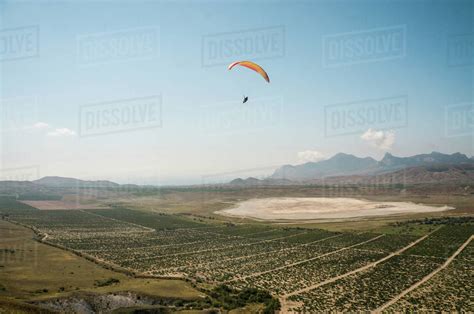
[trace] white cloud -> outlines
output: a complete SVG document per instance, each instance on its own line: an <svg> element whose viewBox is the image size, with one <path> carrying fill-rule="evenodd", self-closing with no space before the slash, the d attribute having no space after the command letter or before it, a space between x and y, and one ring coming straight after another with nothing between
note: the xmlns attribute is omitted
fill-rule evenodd
<svg viewBox="0 0 474 314"><path fill-rule="evenodd" d="M47 123L42 122L38 122L34 124L33 127L35 129L44 129L49 128L49 124Z"/></svg>
<svg viewBox="0 0 474 314"><path fill-rule="evenodd" d="M326 157L323 153L316 151L307 150L307 151L298 152L297 155L300 162L315 162L320 161L326 159Z"/></svg>
<svg viewBox="0 0 474 314"><path fill-rule="evenodd" d="M392 147L395 141L395 133L392 131L379 131L369 128L365 133L361 135L362 139L368 142L375 147L381 150L391 150Z"/></svg>
<svg viewBox="0 0 474 314"><path fill-rule="evenodd" d="M67 128L58 128L53 131L47 133L48 136L60 137L73 136L77 134L72 130Z"/></svg>

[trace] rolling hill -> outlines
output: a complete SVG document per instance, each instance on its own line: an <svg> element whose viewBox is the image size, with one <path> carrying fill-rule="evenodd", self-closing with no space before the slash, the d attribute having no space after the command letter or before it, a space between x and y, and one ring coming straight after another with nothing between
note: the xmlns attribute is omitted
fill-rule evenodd
<svg viewBox="0 0 474 314"><path fill-rule="evenodd" d="M78 187L95 187L99 188L114 187L119 187L120 184L109 181L103 180L93 181L83 180L72 178L53 176L48 176L37 180L33 181L32 182L38 185L49 187L60 187L64 188L73 187L71 188Z"/></svg>

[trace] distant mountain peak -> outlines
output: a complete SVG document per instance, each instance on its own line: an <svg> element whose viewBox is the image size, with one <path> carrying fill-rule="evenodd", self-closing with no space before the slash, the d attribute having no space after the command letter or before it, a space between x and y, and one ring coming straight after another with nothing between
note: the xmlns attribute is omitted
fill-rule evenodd
<svg viewBox="0 0 474 314"><path fill-rule="evenodd" d="M428 154L421 154L408 157L401 157L395 156L388 152L384 156L379 162L371 157L359 157L345 153L338 153L326 160L315 162L311 162L294 166L286 165L277 169L271 177L275 179L287 179L295 181L307 181L332 176L361 175L383 173L410 167L438 164L455 164L472 163L474 158L469 159L466 155L458 152L453 154L446 154L434 151Z"/></svg>
<svg viewBox="0 0 474 314"><path fill-rule="evenodd" d="M271 178L276 179L283 179L299 181L309 180L314 178L318 178L335 175L349 173L354 174L364 172L368 169L377 165L377 161L370 157L359 158L359 157L349 154L340 152L328 159L317 162L310 162L294 166L285 166L281 167L275 171Z"/></svg>
<svg viewBox="0 0 474 314"><path fill-rule="evenodd" d="M332 158L336 158L348 156L354 156L354 155L341 152L338 153L331 157Z"/></svg>
<svg viewBox="0 0 474 314"><path fill-rule="evenodd" d="M241 184L245 182L242 178L235 178L237 179L233 179L230 183L231 184Z"/></svg>

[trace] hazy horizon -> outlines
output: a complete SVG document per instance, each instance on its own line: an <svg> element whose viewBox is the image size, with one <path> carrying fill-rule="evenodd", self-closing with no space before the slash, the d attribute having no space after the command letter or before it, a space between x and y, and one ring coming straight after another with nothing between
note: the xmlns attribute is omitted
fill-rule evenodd
<svg viewBox="0 0 474 314"><path fill-rule="evenodd" d="M176 177L166 178L162 178L165 182L156 181L157 177L153 176L142 176L134 177L133 174L127 177L117 178L116 180L97 177L69 177L60 175L52 175L42 176L36 179L40 179L46 177L58 177L97 181L106 180L121 184L136 184L140 185L167 186L178 186L198 185L215 184L228 183L233 180L238 178L245 179L251 177L259 179L264 179L269 177L279 168L286 165L278 165L258 168L242 169L234 169L226 172L214 173L209 173L193 176L195 177L190 176L183 178ZM293 166L306 164L306 163L323 161L333 157L336 155L332 155L327 158L316 161L306 161L293 164ZM354 157L363 158L370 157L372 156L356 156ZM469 158L474 158L474 156L465 155ZM412 157L410 156L394 156L397 157ZM373 158L377 161L381 161L382 160ZM435 153L434 151L425 154ZM445 154L442 152L436 152L439 153ZM344 152L339 152L344 154Z"/></svg>

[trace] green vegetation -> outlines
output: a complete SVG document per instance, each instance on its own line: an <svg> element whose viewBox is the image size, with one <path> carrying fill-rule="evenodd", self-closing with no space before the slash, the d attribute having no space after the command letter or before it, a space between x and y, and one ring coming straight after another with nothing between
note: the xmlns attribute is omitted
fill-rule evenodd
<svg viewBox="0 0 474 314"><path fill-rule="evenodd" d="M421 219L402 221L404 222L398 222L392 223L393 226L416 225L414 224L425 225L459 225L470 224L474 223L474 216L468 216L454 217L446 216L448 217L428 218Z"/></svg>
<svg viewBox="0 0 474 314"><path fill-rule="evenodd" d="M421 242L416 246L406 251L404 254L419 255L433 257L446 258L453 254L474 232L474 224L470 224L466 225L447 225L443 226L432 234L432 235L425 240Z"/></svg>
<svg viewBox="0 0 474 314"><path fill-rule="evenodd" d="M161 191L157 203L163 202L165 209L192 204L188 214L160 213L115 206L110 209L92 210L37 210L12 198L0 198L0 213L6 221L0 221L0 297L14 297L21 300L44 300L54 297L70 296L79 291L100 294L134 292L161 298L160 304L134 307L133 311L165 312L171 309L182 311L245 310L253 309L270 314L281 306L276 298L291 294L290 301L300 301L301 305L292 305L296 311L371 311L393 298L442 265L474 232L473 217L431 217L372 219L353 222L327 222L319 224L296 224L276 225L233 219L226 221L198 208L212 203L211 209L230 205L241 192L243 199L256 195L266 196L280 190L276 188L256 191L233 189L196 191L192 189ZM446 311L470 311L469 291L473 289L470 280L474 250L470 244L453 263L427 283L395 304L395 311L435 309L437 304ZM62 250L33 241L33 232L11 224L8 220L30 226L44 242L67 250ZM391 254L405 248L429 232L429 237L398 255ZM315 189L307 188L299 190L293 189L289 193L295 196L304 196ZM151 190L140 195L147 197L156 192ZM361 271L357 270L368 265L375 265ZM339 280L325 282L341 275ZM430 301L429 294L434 294L434 301ZM443 293L449 296L445 301L442 297ZM172 280L168 278L180 278L186 280ZM204 195L204 200L195 198ZM121 269L122 273L110 269ZM352 271L358 272L346 277ZM215 196L222 192L224 196Z"/></svg>
<svg viewBox="0 0 474 314"><path fill-rule="evenodd" d="M13 197L1 196L0 199L0 218L4 219L10 215L11 214L28 212L33 211L38 211L37 209L21 202L17 201L17 199Z"/></svg>
<svg viewBox="0 0 474 314"><path fill-rule="evenodd" d="M0 296L0 313L3 314L13 314L11 313L18 314L52 314L56 312L33 305L8 299L2 299Z"/></svg>
<svg viewBox="0 0 474 314"><path fill-rule="evenodd" d="M298 312L303 311L313 312L314 311L348 311L355 312L372 311L376 309L405 289L420 280L426 275L438 267L440 263L437 261L409 256L396 256L383 263L359 274L347 277L332 283L301 294L290 298L295 301L303 301L305 305L297 309Z"/></svg>
<svg viewBox="0 0 474 314"><path fill-rule="evenodd" d="M278 299L271 296L267 291L254 288L245 288L241 290L236 290L224 285L220 285L209 291L204 291L211 297L213 306L218 308L222 307L226 310L230 310L243 307L249 304L256 303L264 303L264 308L263 313L274 313L281 308Z"/></svg>
<svg viewBox="0 0 474 314"><path fill-rule="evenodd" d="M290 297L290 300L303 302L302 306L294 308L295 312L330 311L373 311L416 283L429 274L433 272L464 243L474 234L474 225L466 223L464 219L459 219L462 223L444 225L413 247L373 267L323 286ZM457 311L462 312L470 309L470 293L472 286L470 275L472 271L472 251L473 247L472 242L455 261L445 270L401 300L390 308L397 312L407 310L438 310L438 303L446 311ZM380 244L375 241L363 247L368 248L381 249ZM391 243L387 248L396 249Z"/></svg>
<svg viewBox="0 0 474 314"><path fill-rule="evenodd" d="M18 196L18 200L61 200L63 195L57 194L43 193L37 192L25 192L27 193L22 193Z"/></svg>
<svg viewBox="0 0 474 314"><path fill-rule="evenodd" d="M162 213L154 213L135 211L125 208L117 207L112 210L104 209L106 210L90 210L88 211L102 216L136 224L151 228L158 230L184 228L191 228L204 227L205 225L196 222L182 215L173 215Z"/></svg>
<svg viewBox="0 0 474 314"><path fill-rule="evenodd" d="M179 280L165 280L141 278L135 278L106 269L96 264L79 257L73 253L33 241L34 234L31 230L0 220L0 249L13 249L18 252L8 258L0 256L0 260L3 267L0 268L0 283L5 289L0 292L0 298L14 298L20 301L35 299L43 299L61 295L68 295L79 290L100 293L130 291L147 294L162 298L177 298L195 300L201 299L201 293L193 288L186 282ZM109 286L97 287L96 282L107 282L111 277L121 281ZM60 291L62 287L64 291Z"/></svg>
<svg viewBox="0 0 474 314"><path fill-rule="evenodd" d="M104 287L119 283L120 281L119 279L113 278L107 278L109 279L101 280L97 280L95 281L95 285L99 287Z"/></svg>
<svg viewBox="0 0 474 314"><path fill-rule="evenodd" d="M471 255L474 250L474 242L471 241L468 246L448 267L437 274L430 280L395 303L388 310L394 312L406 311L411 312L469 312L472 307L472 293L474 290L474 283L472 279L473 274L473 260Z"/></svg>

